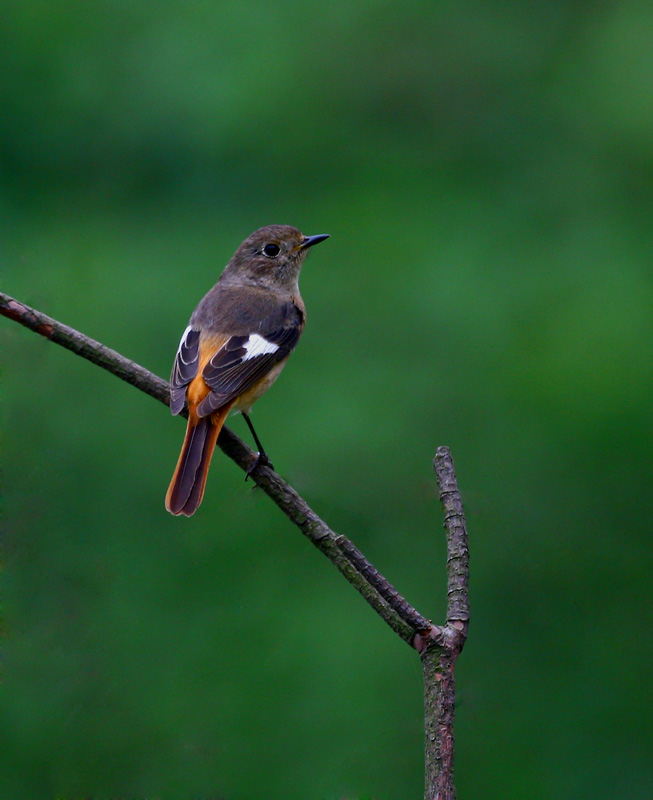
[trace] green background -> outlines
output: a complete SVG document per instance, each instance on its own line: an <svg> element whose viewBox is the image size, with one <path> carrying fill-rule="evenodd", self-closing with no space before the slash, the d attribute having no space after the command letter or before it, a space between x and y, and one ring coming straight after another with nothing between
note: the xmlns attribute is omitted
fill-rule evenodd
<svg viewBox="0 0 653 800"><path fill-rule="evenodd" d="M23 0L3 6L0 150L3 290L103 342L166 378L186 319L242 239L261 224L288 223L332 238L311 253L301 278L309 325L282 378L255 410L253 420L276 466L335 530L347 534L421 612L441 622L445 603L444 540L431 460L438 444L451 446L468 515L472 570L470 638L458 666L457 781L460 798L650 798L653 781L651 542L653 155L653 9L645 2L364 2L311 3ZM151 398L7 320L3 320L6 658L0 752L3 798L415 798L422 793L421 669L418 657L385 626L334 569L222 454L215 455L204 504L190 521L165 514L162 500L183 438L183 425ZM235 417L231 427L249 441L242 419Z"/></svg>

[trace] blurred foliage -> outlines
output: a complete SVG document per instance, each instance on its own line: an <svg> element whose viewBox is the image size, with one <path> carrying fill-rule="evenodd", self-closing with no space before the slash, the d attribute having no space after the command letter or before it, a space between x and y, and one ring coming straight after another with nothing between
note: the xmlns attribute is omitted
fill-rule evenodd
<svg viewBox="0 0 653 800"><path fill-rule="evenodd" d="M472 548L472 626L458 669L457 776L460 798L648 798L653 784L651 704L651 468L653 80L653 8L644 2L402 3L217 2L24 0L3 6L0 150L3 289L166 376L187 317L241 240L258 226L278 221L333 237L310 256L301 279L309 326L281 381L256 408L253 419L276 465L331 525L349 536L421 611L439 621L445 608L444 541L430 461L438 444L452 447L468 513ZM187 797L408 798L420 795L422 782L421 677L419 662L260 493L218 453L203 506L189 522L166 515L162 501L181 443L184 425L132 388L11 323L3 321L7 628L4 709L0 724L3 797Z"/></svg>

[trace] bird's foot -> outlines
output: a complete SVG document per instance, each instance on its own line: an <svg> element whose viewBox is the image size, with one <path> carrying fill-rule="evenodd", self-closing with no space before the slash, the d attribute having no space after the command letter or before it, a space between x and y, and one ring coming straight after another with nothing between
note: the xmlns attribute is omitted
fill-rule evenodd
<svg viewBox="0 0 653 800"><path fill-rule="evenodd" d="M270 469L274 469L273 465L264 451L261 451L256 454L251 466L247 469L245 477L245 481L247 481L254 471L261 467L269 467Z"/></svg>

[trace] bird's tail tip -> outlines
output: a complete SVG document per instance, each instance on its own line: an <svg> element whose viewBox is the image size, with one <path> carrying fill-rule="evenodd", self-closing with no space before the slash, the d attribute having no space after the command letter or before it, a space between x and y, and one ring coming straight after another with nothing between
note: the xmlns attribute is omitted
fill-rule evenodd
<svg viewBox="0 0 653 800"><path fill-rule="evenodd" d="M182 449L165 498L165 507L173 515L191 517L202 502L210 463L224 419L204 418L189 420Z"/></svg>

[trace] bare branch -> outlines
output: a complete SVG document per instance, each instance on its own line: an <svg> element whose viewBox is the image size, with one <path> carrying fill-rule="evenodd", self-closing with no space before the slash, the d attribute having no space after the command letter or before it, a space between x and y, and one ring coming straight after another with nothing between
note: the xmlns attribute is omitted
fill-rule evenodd
<svg viewBox="0 0 653 800"><path fill-rule="evenodd" d="M417 631L427 635L431 627L430 622L420 615L372 565L346 536L335 534L315 513L294 489L268 466L255 469L252 477L261 488L316 547L323 552L395 632L411 645ZM101 367L165 404L169 405L169 388L168 383L115 351L46 315L0 292L0 313ZM246 472L256 455L229 429L223 427L218 442L222 450Z"/></svg>
<svg viewBox="0 0 653 800"><path fill-rule="evenodd" d="M418 633L413 643L419 651L423 662L425 723L425 800L455 800L456 792L453 778L454 758L455 664L466 640L469 617L468 589L469 583L469 552L465 518L450 451L445 447L439 447L434 462L444 514L444 526L446 531L448 592L447 621L443 628L433 627L426 637Z"/></svg>
<svg viewBox="0 0 653 800"><path fill-rule="evenodd" d="M438 447L434 461L434 466L440 490L440 497L443 509L447 543L447 564L448 588L447 624L461 633L460 651L464 645L469 618L469 558L468 537L464 512L461 498L457 483L452 456L447 447Z"/></svg>
<svg viewBox="0 0 653 800"><path fill-rule="evenodd" d="M37 333L101 367L165 404L169 404L169 395L168 384L139 365L100 343L40 312L0 292L0 314L14 320Z"/></svg>
<svg viewBox="0 0 653 800"><path fill-rule="evenodd" d="M453 777L454 739L453 735L455 692L454 669L456 660L466 640L469 617L468 591L469 577L469 555L464 513L450 452L447 447L439 447L434 462L444 515L447 545L447 581L448 587L447 618L444 627L436 627L414 609L363 555L347 537L337 534L316 514L293 488L268 466L257 468L252 474L253 479L286 515L319 550L323 552L395 632L419 651L423 663L425 722L425 800L455 800ZM139 365L75 330L0 292L0 313L98 365L165 404L169 405L169 385ZM256 455L234 434L224 426L217 441L222 450L246 472Z"/></svg>

